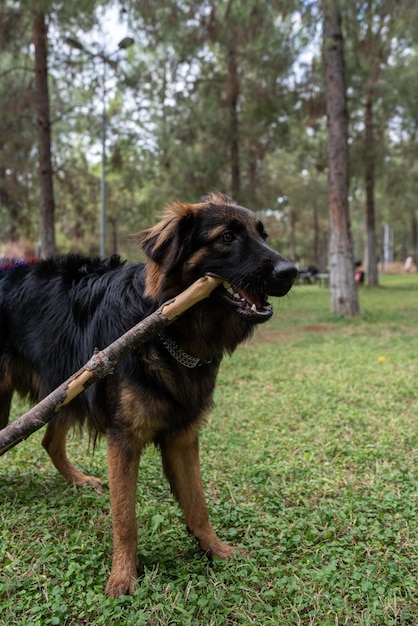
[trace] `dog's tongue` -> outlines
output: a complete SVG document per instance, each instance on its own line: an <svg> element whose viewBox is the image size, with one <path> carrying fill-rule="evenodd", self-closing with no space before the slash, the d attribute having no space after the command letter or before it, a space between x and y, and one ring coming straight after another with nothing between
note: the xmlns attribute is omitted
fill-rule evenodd
<svg viewBox="0 0 418 626"><path fill-rule="evenodd" d="M259 309L263 309L267 304L262 297L255 294L251 294L247 292L240 288L234 286L227 282L224 282L223 285L225 289L232 298L232 301L236 302L236 304L242 307L251 309L255 312Z"/></svg>
<svg viewBox="0 0 418 626"><path fill-rule="evenodd" d="M239 295L237 296L239 297L246 300L250 305L256 305L256 307L261 307L263 304L263 302L260 297L259 297L255 294L251 294L242 290L238 288L232 287L232 288L235 292L234 296L235 295Z"/></svg>
<svg viewBox="0 0 418 626"><path fill-rule="evenodd" d="M262 295L252 294L248 293L241 288L238 288L226 281L223 281L223 290L220 292L222 297L224 297L233 308L238 316L253 323L257 323L265 321L271 317L273 311L271 306L268 301L265 300Z"/></svg>

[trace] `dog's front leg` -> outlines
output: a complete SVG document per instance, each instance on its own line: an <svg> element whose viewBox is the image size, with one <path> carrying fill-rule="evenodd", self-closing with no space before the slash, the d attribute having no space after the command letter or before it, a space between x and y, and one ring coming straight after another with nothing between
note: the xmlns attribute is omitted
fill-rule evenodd
<svg viewBox="0 0 418 626"><path fill-rule="evenodd" d="M160 446L165 473L170 483L173 493L184 513L186 523L189 530L199 542L200 546L210 557L215 556L222 558L230 558L235 548L222 543L209 523L207 506L202 483L200 468L199 445L199 434L197 428L193 428L167 437L160 441Z"/></svg>
<svg viewBox="0 0 418 626"><path fill-rule="evenodd" d="M117 597L132 593L134 589L138 571L137 547L138 535L135 509L136 501L136 489L141 448L138 442L126 435L109 432L107 436L108 444L108 467L112 520L113 544L113 559L111 573L106 586L105 592L107 596Z"/></svg>

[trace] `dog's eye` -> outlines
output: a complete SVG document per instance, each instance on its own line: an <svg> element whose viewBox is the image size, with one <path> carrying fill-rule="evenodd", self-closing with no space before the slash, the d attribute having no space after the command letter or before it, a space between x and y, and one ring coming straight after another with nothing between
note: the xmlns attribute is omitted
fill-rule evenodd
<svg viewBox="0 0 418 626"><path fill-rule="evenodd" d="M235 238L234 234L230 231L225 231L222 235L222 241L228 243L232 242Z"/></svg>
<svg viewBox="0 0 418 626"><path fill-rule="evenodd" d="M268 234L265 229L263 223L260 221L259 221L256 226L256 228L258 232L262 239L267 240L268 236Z"/></svg>

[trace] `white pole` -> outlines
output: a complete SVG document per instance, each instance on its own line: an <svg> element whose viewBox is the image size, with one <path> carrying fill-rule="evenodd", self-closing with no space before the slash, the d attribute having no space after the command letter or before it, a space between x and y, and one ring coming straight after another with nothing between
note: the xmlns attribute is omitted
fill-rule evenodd
<svg viewBox="0 0 418 626"><path fill-rule="evenodd" d="M102 118L102 156L101 171L100 194L101 199L100 214L100 255L102 258L106 256L106 63L103 59L103 73Z"/></svg>

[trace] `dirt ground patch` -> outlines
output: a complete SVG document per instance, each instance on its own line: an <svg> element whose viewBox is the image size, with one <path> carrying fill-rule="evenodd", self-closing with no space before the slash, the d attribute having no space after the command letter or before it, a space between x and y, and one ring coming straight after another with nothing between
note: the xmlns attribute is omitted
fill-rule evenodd
<svg viewBox="0 0 418 626"><path fill-rule="evenodd" d="M333 332L337 329L329 325L325 324L315 324L313 325L297 325L281 330L264 328L259 330L255 336L259 340L267 342L274 342L281 337L301 334L306 333L324 333Z"/></svg>

